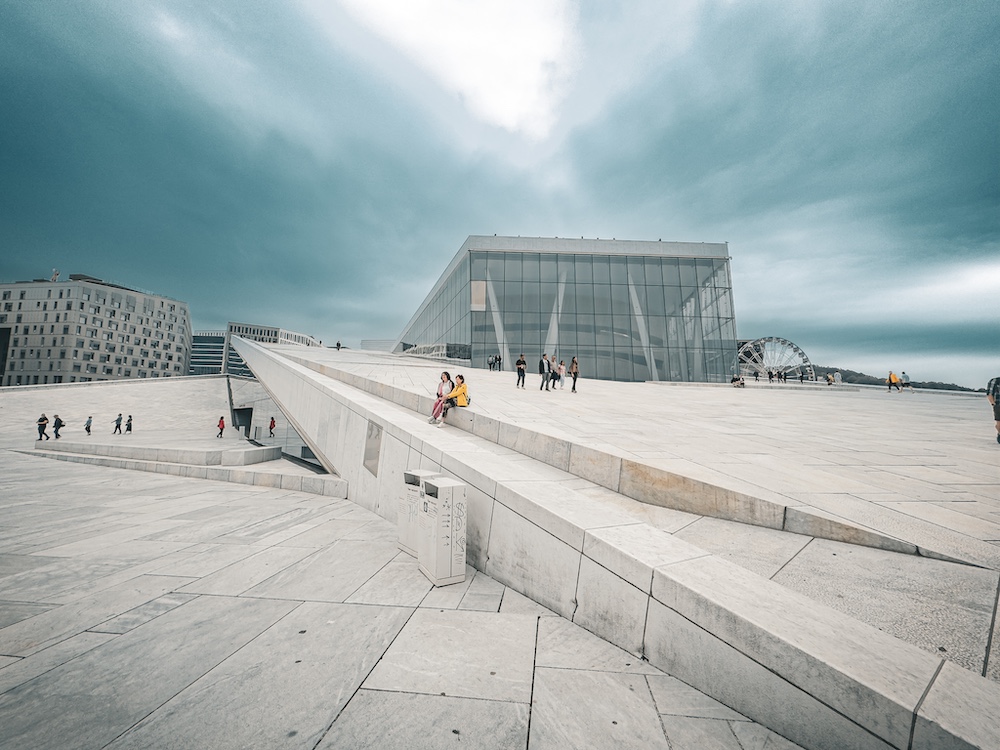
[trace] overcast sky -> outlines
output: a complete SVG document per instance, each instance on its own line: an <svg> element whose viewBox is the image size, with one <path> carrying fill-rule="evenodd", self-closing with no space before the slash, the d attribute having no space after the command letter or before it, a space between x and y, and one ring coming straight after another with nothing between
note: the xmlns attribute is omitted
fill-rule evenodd
<svg viewBox="0 0 1000 750"><path fill-rule="evenodd" d="M566 0L255 0L168 2L26 0L0 3L0 280L47 277L53 268L111 279L188 301L196 329L220 329L228 319L273 324L354 345L362 338L395 338L468 234L489 234L729 242L739 336L781 335L799 344L815 363L980 387L1000 370L1000 13L995 0L927 2L573 2Z"/></svg>

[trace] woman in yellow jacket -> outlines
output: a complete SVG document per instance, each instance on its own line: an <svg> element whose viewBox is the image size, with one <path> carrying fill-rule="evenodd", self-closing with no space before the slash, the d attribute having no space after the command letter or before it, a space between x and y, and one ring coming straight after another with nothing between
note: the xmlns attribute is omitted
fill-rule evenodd
<svg viewBox="0 0 1000 750"><path fill-rule="evenodd" d="M445 401L442 415L438 422L438 427L442 424L444 419L447 415L449 408L454 406L461 407L465 407L469 405L468 389L463 375L459 374L456 377L456 385L454 389L444 397Z"/></svg>

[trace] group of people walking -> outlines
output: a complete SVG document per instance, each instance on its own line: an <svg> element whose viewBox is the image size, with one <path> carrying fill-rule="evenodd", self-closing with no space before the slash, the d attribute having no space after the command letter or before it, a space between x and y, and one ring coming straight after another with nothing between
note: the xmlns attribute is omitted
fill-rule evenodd
<svg viewBox="0 0 1000 750"><path fill-rule="evenodd" d="M540 383L539 390L554 391L557 385L560 389L564 388L567 374L572 378L572 385L571 392L576 393L577 380L579 376L579 365L577 357L573 356L568 368L564 360L557 361L556 355L549 356L544 352L538 364L538 373L540 377ZM526 365L525 356L522 352L516 363L517 376L516 387L525 388Z"/></svg>
<svg viewBox="0 0 1000 750"><path fill-rule="evenodd" d="M50 422L46 415L42 413L36 422L38 433L38 440L49 440L50 436L46 433ZM60 432L66 424L57 413L51 422L53 433L56 440L61 438ZM112 434L122 434L122 428L123 416L120 412L112 422L114 426ZM85 431L89 437L92 433L93 420L92 416L88 416L83 426ZM132 415L128 415L125 425L124 434L130 434L133 430L133 419Z"/></svg>
<svg viewBox="0 0 1000 750"><path fill-rule="evenodd" d="M888 392L892 392L894 387L898 392L901 392L902 388L908 388L914 393L910 378L904 370L898 375L892 371L890 371L886 382L888 386Z"/></svg>

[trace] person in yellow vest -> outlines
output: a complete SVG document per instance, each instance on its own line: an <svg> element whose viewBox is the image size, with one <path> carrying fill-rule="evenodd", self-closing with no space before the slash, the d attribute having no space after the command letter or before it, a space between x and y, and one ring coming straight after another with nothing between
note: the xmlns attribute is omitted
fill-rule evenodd
<svg viewBox="0 0 1000 750"><path fill-rule="evenodd" d="M900 383L900 378L893 371L889 371L889 376L887 380L888 386L888 391L891 392L894 386L896 388L897 392L901 392Z"/></svg>
<svg viewBox="0 0 1000 750"><path fill-rule="evenodd" d="M445 399L443 410L441 417L437 422L438 426L442 425L450 407L466 407L469 403L468 389L463 375L459 374L456 377L456 385L454 389L444 397Z"/></svg>

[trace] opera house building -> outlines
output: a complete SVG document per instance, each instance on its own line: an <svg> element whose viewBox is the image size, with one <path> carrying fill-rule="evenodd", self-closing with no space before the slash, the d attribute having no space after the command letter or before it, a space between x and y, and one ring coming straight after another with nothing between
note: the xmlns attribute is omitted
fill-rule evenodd
<svg viewBox="0 0 1000 750"><path fill-rule="evenodd" d="M490 356L501 356L504 370L513 370L518 355L525 354L529 374L534 373L543 352L569 364L573 355L579 358L581 377L626 381L676 381L721 382L730 379L738 348L727 243L707 243L586 239L469 236L395 343L394 351L433 357L467 366L486 367Z"/></svg>

